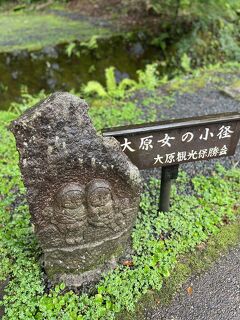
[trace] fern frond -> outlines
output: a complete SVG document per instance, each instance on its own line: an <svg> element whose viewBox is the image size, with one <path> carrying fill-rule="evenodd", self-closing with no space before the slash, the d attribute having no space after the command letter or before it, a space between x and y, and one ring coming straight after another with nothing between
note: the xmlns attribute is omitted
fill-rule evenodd
<svg viewBox="0 0 240 320"><path fill-rule="evenodd" d="M189 73L191 70L191 58L185 53L184 53L181 58L181 67L182 67L184 71Z"/></svg>
<svg viewBox="0 0 240 320"><path fill-rule="evenodd" d="M72 42L68 44L65 49L65 53L66 53L68 57L71 57L73 53L75 48L76 48L76 43Z"/></svg>
<svg viewBox="0 0 240 320"><path fill-rule="evenodd" d="M82 90L84 94L89 95L97 94L100 97L106 97L108 95L105 89L99 82L95 81L89 81L83 88Z"/></svg>
<svg viewBox="0 0 240 320"><path fill-rule="evenodd" d="M115 69L116 68L112 66L108 68L105 71L106 85L108 94L111 96L112 95L114 96L117 90L117 85L115 77L115 72L114 74Z"/></svg>
<svg viewBox="0 0 240 320"><path fill-rule="evenodd" d="M137 88L137 84L138 86L137 82L131 79L126 78L122 80L119 84L119 86L118 86L120 91L125 91L129 89L132 89Z"/></svg>
<svg viewBox="0 0 240 320"><path fill-rule="evenodd" d="M138 75L138 79L140 87L144 87L150 90L152 90L156 88L158 84L159 79L158 78L158 74L159 74L157 69L158 65L157 63L152 63L154 64L148 64L143 72L143 70L141 70L137 71Z"/></svg>
<svg viewBox="0 0 240 320"><path fill-rule="evenodd" d="M83 42L81 42L81 47L84 47L90 50L96 49L98 48L98 44L97 41L99 37L100 36L95 35L91 37L89 41Z"/></svg>

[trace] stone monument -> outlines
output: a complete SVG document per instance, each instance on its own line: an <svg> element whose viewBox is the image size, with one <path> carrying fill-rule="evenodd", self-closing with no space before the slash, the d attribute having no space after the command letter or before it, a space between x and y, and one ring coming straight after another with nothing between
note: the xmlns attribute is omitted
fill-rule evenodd
<svg viewBox="0 0 240 320"><path fill-rule="evenodd" d="M15 135L17 146L20 156L20 167L27 194L30 211L36 234L44 254L44 267L49 278L54 283L62 281L69 287L85 286L98 280L103 272L109 269L124 250L138 210L140 190L140 178L139 171L122 151L119 142L113 138L105 138L97 134L87 113L88 107L85 101L68 93L59 92L52 95L27 111L18 119L12 123L11 130Z"/></svg>

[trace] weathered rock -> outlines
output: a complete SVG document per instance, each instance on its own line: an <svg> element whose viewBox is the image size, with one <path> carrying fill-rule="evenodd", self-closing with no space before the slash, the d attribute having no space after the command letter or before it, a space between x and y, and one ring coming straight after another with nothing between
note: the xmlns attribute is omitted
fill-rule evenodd
<svg viewBox="0 0 240 320"><path fill-rule="evenodd" d="M114 265L114 261L123 251L130 234L138 210L140 187L140 176L138 170L121 150L119 143L113 138L104 138L96 133L87 113L88 107L85 101L67 93L55 93L26 112L18 119L12 123L11 129L15 135L20 158L20 166L23 178L27 191L27 196L32 218L39 241L44 253L44 266L48 276L54 282L63 281L69 286L77 287L99 279L101 273Z"/></svg>

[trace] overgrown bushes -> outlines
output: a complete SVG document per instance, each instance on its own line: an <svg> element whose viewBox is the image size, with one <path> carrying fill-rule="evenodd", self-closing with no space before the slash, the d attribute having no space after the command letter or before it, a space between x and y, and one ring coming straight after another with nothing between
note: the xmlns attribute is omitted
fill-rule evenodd
<svg viewBox="0 0 240 320"><path fill-rule="evenodd" d="M155 23L159 32L153 42L161 48L165 53L166 59L165 63L170 66L175 66L180 63L182 56L186 53L191 59L191 65L195 67L210 63L214 63L221 61L235 59L239 60L240 55L239 42L239 24L240 2L236 0L217 0L219 1L211 0L166 0L125 0L126 8L130 9L134 12L138 11L140 15L144 13L147 15L156 15ZM169 46L174 50L174 56L169 54Z"/></svg>
<svg viewBox="0 0 240 320"><path fill-rule="evenodd" d="M124 3L127 8L131 8L135 10L143 10L147 12L151 11L158 15L169 17L169 19L175 19L179 17L183 17L189 21L193 21L200 18L203 22L210 21L224 17L225 18L232 18L236 14L236 10L239 9L239 2L236 0L202 0L138 0L124 0Z"/></svg>

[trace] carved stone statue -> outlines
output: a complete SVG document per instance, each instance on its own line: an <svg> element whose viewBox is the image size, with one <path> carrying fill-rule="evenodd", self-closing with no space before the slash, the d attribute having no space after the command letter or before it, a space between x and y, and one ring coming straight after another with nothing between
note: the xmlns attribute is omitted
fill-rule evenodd
<svg viewBox="0 0 240 320"><path fill-rule="evenodd" d="M120 227L116 222L120 208L118 207L117 200L113 193L110 183L108 181L101 179L95 179L89 183L88 188L87 197L88 201L89 223L97 227L102 227L110 229L114 232L119 231Z"/></svg>
<svg viewBox="0 0 240 320"><path fill-rule="evenodd" d="M83 242L83 234L87 221L87 211L86 202L85 187L82 186L75 183L70 183L65 186L59 190L56 196L55 208L53 217L52 222L58 229L64 237L66 244L72 245L75 244L79 244Z"/></svg>
<svg viewBox="0 0 240 320"><path fill-rule="evenodd" d="M17 146L20 156L20 166L27 194L30 211L38 239L44 254L44 267L49 277L52 282L64 281L68 286L84 286L99 279L102 272L110 268L124 249L129 237L138 210L140 189L140 176L138 170L121 150L119 143L113 138L104 138L96 133L87 113L88 107L85 101L67 93L56 93L27 111L18 119L12 123L11 129L15 135Z"/></svg>

